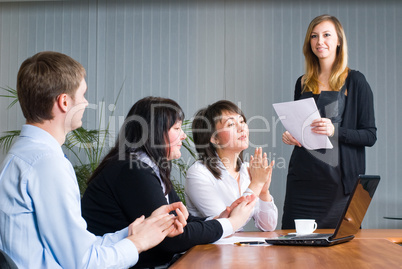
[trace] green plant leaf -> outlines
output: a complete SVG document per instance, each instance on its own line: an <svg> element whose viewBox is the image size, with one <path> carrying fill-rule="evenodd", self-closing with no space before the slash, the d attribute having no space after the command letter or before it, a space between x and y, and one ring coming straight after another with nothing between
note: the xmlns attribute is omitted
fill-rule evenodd
<svg viewBox="0 0 402 269"><path fill-rule="evenodd" d="M91 165L89 164L85 164L81 165L78 165L74 166L74 169L76 174L77 180L79 187L81 195L81 197L84 193L86 189L87 185L87 180L91 175L93 171L92 172Z"/></svg>
<svg viewBox="0 0 402 269"><path fill-rule="evenodd" d="M4 153L8 152L11 147L12 143L13 143L14 139L20 135L20 130L15 130L13 131L5 131L3 136L0 137L0 146L3 150L3 154Z"/></svg>
<svg viewBox="0 0 402 269"><path fill-rule="evenodd" d="M78 147L79 150L83 149L90 149L94 147L96 142L98 142L99 136L99 134L104 132L107 133L107 130L88 130L82 127L79 128L75 130L74 130L67 135L66 140L64 146L65 146L69 149L72 150L73 147Z"/></svg>
<svg viewBox="0 0 402 269"><path fill-rule="evenodd" d="M17 91L15 89L11 89L13 88L7 86L6 88L4 87L0 87L0 89L1 89L7 92L9 94L1 94L0 97L12 98L13 100L7 108L8 109L9 109L13 106L18 102L18 98Z"/></svg>

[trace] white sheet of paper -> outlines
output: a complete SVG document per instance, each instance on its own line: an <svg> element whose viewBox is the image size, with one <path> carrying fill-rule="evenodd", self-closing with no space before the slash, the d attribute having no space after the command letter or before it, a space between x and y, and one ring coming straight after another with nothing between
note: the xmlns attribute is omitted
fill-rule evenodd
<svg viewBox="0 0 402 269"><path fill-rule="evenodd" d="M229 237L223 238L213 243L214 244L232 245L237 242L258 241L265 242L265 239L267 238L255 237L247 237L235 236L231 236ZM252 246L264 246L271 245L266 243L267 244L257 245L249 245Z"/></svg>
<svg viewBox="0 0 402 269"><path fill-rule="evenodd" d="M331 149L334 147L326 135L322 135L312 132L310 125L312 121L321 117L313 97L290 102L276 103L273 106L282 123L288 132L307 149L311 150L320 149Z"/></svg>

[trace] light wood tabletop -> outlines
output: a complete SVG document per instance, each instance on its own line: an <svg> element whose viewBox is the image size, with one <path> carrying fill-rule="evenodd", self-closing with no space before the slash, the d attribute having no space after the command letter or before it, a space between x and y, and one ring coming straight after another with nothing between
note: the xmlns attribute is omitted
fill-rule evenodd
<svg viewBox="0 0 402 269"><path fill-rule="evenodd" d="M349 242L327 247L311 246L248 246L226 245L218 245L212 244L195 246L187 252L174 264L170 268L175 269L186 268L205 268L209 269L220 268L250 268L306 268L310 269L323 268L402 268L402 246L395 244L402 242L402 229L362 229L356 235L355 239ZM236 233L235 236L268 238L291 232L293 230L278 230L274 232L246 232ZM318 230L315 232L324 233L329 233L333 230Z"/></svg>

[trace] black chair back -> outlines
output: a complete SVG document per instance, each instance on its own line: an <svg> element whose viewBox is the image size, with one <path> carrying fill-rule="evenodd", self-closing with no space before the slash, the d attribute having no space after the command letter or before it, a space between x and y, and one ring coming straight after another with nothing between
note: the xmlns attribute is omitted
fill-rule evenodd
<svg viewBox="0 0 402 269"><path fill-rule="evenodd" d="M1 250L0 251L0 268L3 269L18 269L18 268L14 262L6 253Z"/></svg>

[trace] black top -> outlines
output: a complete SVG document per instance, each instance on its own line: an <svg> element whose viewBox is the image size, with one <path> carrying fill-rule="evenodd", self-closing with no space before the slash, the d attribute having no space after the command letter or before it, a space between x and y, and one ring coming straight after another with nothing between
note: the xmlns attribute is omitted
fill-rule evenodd
<svg viewBox="0 0 402 269"><path fill-rule="evenodd" d="M321 116L332 119L336 131L334 137L330 138L334 148L325 150L308 150L304 148L295 147L290 160L282 225L283 229L294 229L294 218L315 218L319 228L335 228L348 197L359 175L365 173L365 146L372 146L376 140L376 132L372 91L365 78L360 72L351 70L344 85L340 91L323 92L319 95L315 96L310 92L301 93L301 76L297 81L295 89L295 100L314 97Z"/></svg>
<svg viewBox="0 0 402 269"><path fill-rule="evenodd" d="M153 211L163 205L168 204L164 194L159 180L153 169L146 164L140 161L112 161L93 179L86 190L82 199L82 214L87 222L89 231L100 236L106 233L116 231L125 228L141 215L150 216ZM223 232L221 224L216 220L204 221L204 219L196 217L190 215L187 221L188 223L184 229L184 233L173 238L168 237L157 246L140 254L138 263L133 268L150 267L168 263L172 259L173 255L187 250L195 245L211 243L217 240L222 236ZM174 203L180 200L173 188L169 195L169 202Z"/></svg>

